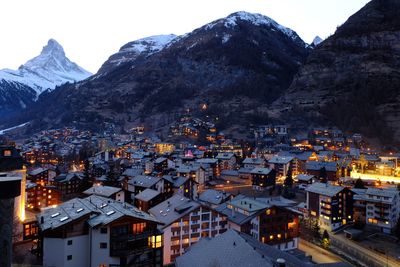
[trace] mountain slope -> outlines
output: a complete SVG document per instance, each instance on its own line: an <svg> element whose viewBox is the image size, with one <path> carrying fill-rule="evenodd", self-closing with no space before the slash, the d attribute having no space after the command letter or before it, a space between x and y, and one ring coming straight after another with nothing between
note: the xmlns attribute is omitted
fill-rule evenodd
<svg viewBox="0 0 400 267"><path fill-rule="evenodd" d="M373 0L358 12L352 16L330 37L313 50L305 64L295 78L291 86L284 96L274 103L275 110L282 112L276 116L292 120L307 125L312 121L316 123L329 122L345 130L354 132L359 131L370 137L376 137L385 142L400 141L400 94L400 19L400 1L394 0ZM293 113L287 113L287 108L292 109ZM311 118L305 122L304 118Z"/></svg>
<svg viewBox="0 0 400 267"><path fill-rule="evenodd" d="M210 115L220 117L221 125L227 128L243 123L248 124L250 116L255 120L266 120L263 116L269 104L282 94L290 84L294 75L305 60L309 50L306 45L295 32L280 25L271 19L262 15L243 12L237 12L227 17L208 24L188 34L177 37L162 49L141 60L130 61L100 75L95 75L90 79L74 85L65 86L42 96L33 114L47 114L31 126L39 128L74 123L83 127L101 128L101 122L112 122L127 128L140 122L153 129L166 126L177 119L177 115L188 109L196 112L201 103L208 103Z"/></svg>
<svg viewBox="0 0 400 267"><path fill-rule="evenodd" d="M161 50L170 43L178 36L171 34L169 35L160 35L144 38L128 43L121 47L119 51L111 56L102 66L98 72L98 74L103 74L108 72L122 64L132 63L141 56L145 58Z"/></svg>
<svg viewBox="0 0 400 267"><path fill-rule="evenodd" d="M43 49L40 55L28 61L17 70L12 70L6 69L0 70L0 89L3 97L0 97L0 106L5 110L13 111L17 109L24 108L29 105L44 91L48 89L52 90L57 86L70 82L80 81L92 75L91 74L68 59L65 55L63 48L55 40L50 39L47 44Z"/></svg>

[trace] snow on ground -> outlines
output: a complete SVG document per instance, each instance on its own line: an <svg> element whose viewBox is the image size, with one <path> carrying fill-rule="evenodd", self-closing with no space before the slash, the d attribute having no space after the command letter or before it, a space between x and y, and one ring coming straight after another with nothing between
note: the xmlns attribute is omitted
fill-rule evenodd
<svg viewBox="0 0 400 267"><path fill-rule="evenodd" d="M6 132L19 128L26 126L26 125L30 123L28 122L21 124L13 127L2 130L0 130L0 135L4 135Z"/></svg>

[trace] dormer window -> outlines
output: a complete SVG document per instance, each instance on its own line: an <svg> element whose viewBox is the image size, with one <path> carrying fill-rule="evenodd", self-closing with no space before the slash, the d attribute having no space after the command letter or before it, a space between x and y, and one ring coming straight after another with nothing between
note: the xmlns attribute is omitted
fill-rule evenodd
<svg viewBox="0 0 400 267"><path fill-rule="evenodd" d="M4 150L3 155L6 157L11 157L12 153L12 151L10 150Z"/></svg>

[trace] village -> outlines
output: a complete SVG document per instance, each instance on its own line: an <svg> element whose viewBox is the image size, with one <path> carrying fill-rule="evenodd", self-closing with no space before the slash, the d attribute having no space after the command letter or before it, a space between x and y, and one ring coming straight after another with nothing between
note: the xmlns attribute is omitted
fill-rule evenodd
<svg viewBox="0 0 400 267"><path fill-rule="evenodd" d="M180 141L163 140L152 133L147 133L144 126L135 127L129 134L116 134L111 131L98 134L71 128L43 131L18 144L6 140L0 147L1 177L21 176L21 195L15 202L19 225L14 238L16 243L14 254L32 264L58 264L61 252L67 261L92 262L92 266L108 266L103 264L146 264L150 261L157 265L168 265L188 261L203 249L197 242L203 238L214 238L225 235L229 238L252 238L258 245L265 244L284 253L279 256L289 263L324 264L345 261L354 264L371 264L368 266L382 266L387 263L400 264L399 244L395 242L400 239L400 168L397 164L400 154L372 149L360 134L345 135L338 129L314 129L304 136L291 135L291 129L284 125L265 125L251 128L252 141L236 140L219 132L213 123L191 118L171 127L171 137L179 136ZM18 244L29 247L29 255L22 255ZM82 242L89 243L92 251L88 257L87 247L82 247ZM321 257L321 250L328 254ZM192 246L191 253L185 253Z"/></svg>

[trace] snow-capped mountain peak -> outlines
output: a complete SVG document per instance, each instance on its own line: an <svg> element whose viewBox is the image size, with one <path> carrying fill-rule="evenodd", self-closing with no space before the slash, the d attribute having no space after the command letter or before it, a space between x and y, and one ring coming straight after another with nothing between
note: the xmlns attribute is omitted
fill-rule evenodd
<svg viewBox="0 0 400 267"><path fill-rule="evenodd" d="M211 29L215 26L219 24L223 23L226 28L235 28L238 24L239 21L246 21L251 23L257 26L264 25L280 31L284 34L290 38L294 40L301 40L297 33L290 29L281 25L274 20L264 15L256 13L252 13L244 11L239 11L229 15L225 18L217 20L206 25L206 29Z"/></svg>
<svg viewBox="0 0 400 267"><path fill-rule="evenodd" d="M18 83L32 88L38 96L44 91L48 89L51 90L58 86L68 82L77 82L91 76L91 73L78 66L76 63L70 61L66 56L63 48L55 39L50 39L45 47L44 46L39 56L35 57L27 62L16 70L4 69L0 71L0 80L5 80L5 81Z"/></svg>
<svg viewBox="0 0 400 267"><path fill-rule="evenodd" d="M323 40L323 39L318 36L316 36L313 40L312 45L315 47L324 41Z"/></svg>
<svg viewBox="0 0 400 267"><path fill-rule="evenodd" d="M169 44L175 40L177 36L173 34L167 35L158 35L147 37L130 42L121 47L119 51L111 56L103 65L100 69L98 73L103 74L120 65L128 62L132 62L140 56L148 56L158 52L162 50Z"/></svg>
<svg viewBox="0 0 400 267"><path fill-rule="evenodd" d="M120 52L124 52L133 51L140 53L144 52L153 53L159 51L165 47L170 42L177 37L177 36L173 34L168 34L170 35L160 35L152 36L136 40L125 45L120 49Z"/></svg>

